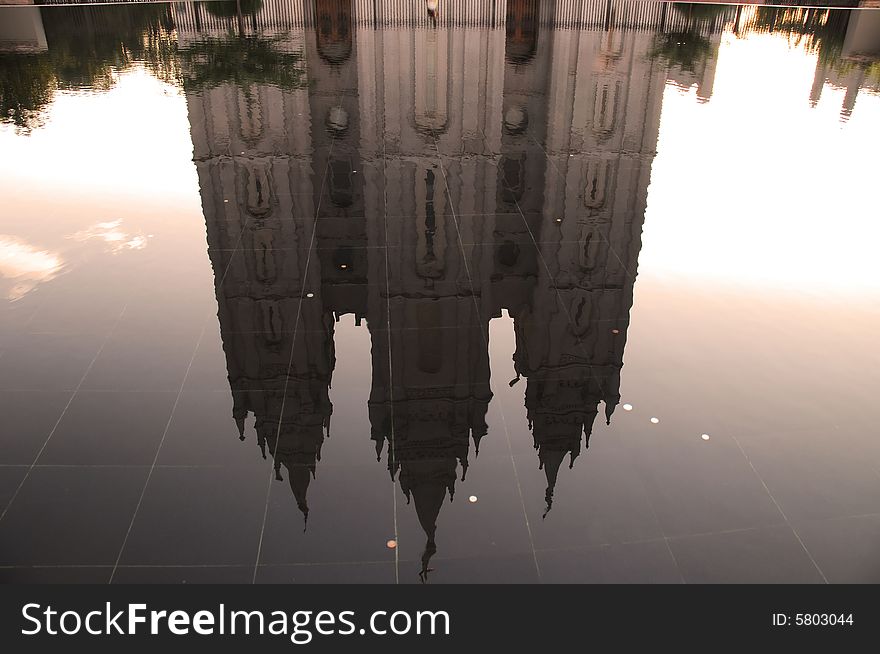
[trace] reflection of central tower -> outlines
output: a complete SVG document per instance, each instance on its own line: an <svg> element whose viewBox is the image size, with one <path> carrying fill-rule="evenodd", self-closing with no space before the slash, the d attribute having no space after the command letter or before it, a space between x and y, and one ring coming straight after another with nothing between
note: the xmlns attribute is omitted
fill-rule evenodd
<svg viewBox="0 0 880 654"><path fill-rule="evenodd" d="M388 467L414 509L427 538L423 566L433 552L437 519L445 497L454 495L455 481L466 472L471 439L477 445L486 431L485 416L490 398L488 355L488 273L482 245L490 229L494 203L492 188L497 161L503 48L500 31L454 29L445 23L424 28L388 27L380 32L358 31L358 52L372 54L363 60L359 89L363 114L374 117L376 130L363 130L361 157L379 162L383 204L367 210L368 220L380 221L387 235L389 335L374 340L370 415L373 437L380 452L388 441ZM439 153L453 153L441 165Z"/></svg>

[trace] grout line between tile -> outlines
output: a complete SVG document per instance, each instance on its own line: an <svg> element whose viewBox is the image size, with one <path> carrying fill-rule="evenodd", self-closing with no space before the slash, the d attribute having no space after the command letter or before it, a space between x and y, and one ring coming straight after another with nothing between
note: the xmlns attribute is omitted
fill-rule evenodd
<svg viewBox="0 0 880 654"><path fill-rule="evenodd" d="M75 387L62 411L30 465L25 475L13 493L0 515L0 523L8 512L39 460L75 398L82 385L121 321L126 311L126 305L122 308L113 325L106 335L94 356L88 365L76 387Z"/></svg>

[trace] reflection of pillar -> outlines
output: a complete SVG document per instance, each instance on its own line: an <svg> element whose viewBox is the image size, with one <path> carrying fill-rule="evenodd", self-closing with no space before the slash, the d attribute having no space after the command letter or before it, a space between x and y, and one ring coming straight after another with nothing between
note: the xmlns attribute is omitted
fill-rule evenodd
<svg viewBox="0 0 880 654"><path fill-rule="evenodd" d="M880 58L880 11L865 9L849 12L846 32L841 55L845 57L865 57Z"/></svg>
<svg viewBox="0 0 880 654"><path fill-rule="evenodd" d="M700 73L697 88L697 97L700 102L707 102L711 97L713 92L717 66L717 56L720 46L721 33L713 33L709 38L711 45L713 54L706 57L703 63L703 67Z"/></svg>
<svg viewBox="0 0 880 654"><path fill-rule="evenodd" d="M846 92L841 110L841 117L845 119L851 115L855 105L860 88L865 78L865 70L860 66L854 69L847 77L847 81Z"/></svg>
<svg viewBox="0 0 880 654"><path fill-rule="evenodd" d="M46 36L43 25L40 7L18 7L13 10L5 10L0 25L0 52L34 53L44 52L48 49ZM32 4L32 2L23 3L21 4Z"/></svg>
<svg viewBox="0 0 880 654"><path fill-rule="evenodd" d="M816 106L821 98L822 91L827 77L827 69L826 65L818 61L814 73L814 78L810 93L810 105L814 107Z"/></svg>

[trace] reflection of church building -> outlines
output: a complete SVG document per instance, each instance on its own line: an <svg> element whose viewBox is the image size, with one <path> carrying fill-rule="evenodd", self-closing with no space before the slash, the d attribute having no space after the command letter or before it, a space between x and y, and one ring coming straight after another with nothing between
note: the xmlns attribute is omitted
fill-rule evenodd
<svg viewBox="0 0 880 654"><path fill-rule="evenodd" d="M441 4L435 25L410 8L394 14L395 3L348 0L306 0L313 3L291 18L290 5L269 3L250 21L288 49L301 49L308 80L301 88L280 90L270 80L188 93L188 105L236 420L242 433L246 415L253 413L260 445L274 458L278 478L287 477L302 512L308 514L306 492L330 424L329 386L334 364L334 319L345 312L366 320L373 339L373 383L368 404L372 440L415 510L428 539L424 564L433 551L438 514L487 430L485 417L491 397L488 349L488 321L506 309L515 321L517 379L525 377L525 403L539 463L546 472L548 511L559 467L586 447L601 403L609 420L617 398L651 164L654 154L666 68L649 56L656 22L634 3L587 3L578 23L563 1L550 10L535 0L510 0L500 15L494 2L472 3L457 24L454 3ZM182 48L202 35L191 16L178 17Z"/></svg>

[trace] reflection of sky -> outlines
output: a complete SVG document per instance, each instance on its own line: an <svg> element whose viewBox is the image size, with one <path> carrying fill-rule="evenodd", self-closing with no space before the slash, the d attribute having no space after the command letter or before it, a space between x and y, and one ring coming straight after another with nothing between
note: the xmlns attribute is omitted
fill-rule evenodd
<svg viewBox="0 0 880 654"><path fill-rule="evenodd" d="M131 234L122 229L122 220L116 220L95 224L70 236L73 240L81 242L92 241L103 242L109 251L116 253L126 250L140 250L146 246L151 235Z"/></svg>
<svg viewBox="0 0 880 654"><path fill-rule="evenodd" d="M722 39L712 100L697 104L694 90L687 94L669 85L664 96L657 157L654 161L639 269L643 273L693 282L724 283L744 288L789 289L807 292L863 293L880 289L880 267L876 263L876 244L880 239L880 223L876 209L877 155L880 150L880 96L862 92L848 123L838 120L845 90L826 87L815 109L808 103L817 57L789 44L784 37L758 34L740 40L728 32Z"/></svg>
<svg viewBox="0 0 880 654"><path fill-rule="evenodd" d="M754 34L740 39L726 32L721 45L712 97L706 104L670 85L665 92L657 155L653 165L640 270L644 274L749 287L862 292L880 287L880 268L873 263L880 224L872 215L876 152L880 152L880 96L861 92L849 122L838 120L845 90L826 87L818 106L811 108L808 100L817 58L780 35ZM16 134L11 125L0 126L0 192L4 199L0 232L26 241L37 251L58 252L69 263L67 250L87 236L102 239L109 247L141 248L150 234L177 235L205 229L199 220L174 220L181 215L201 217L185 101L180 92L137 69L121 74L114 89L101 93L59 93L48 109L46 125L28 135ZM99 227L121 220L125 227Z"/></svg>
<svg viewBox="0 0 880 654"><path fill-rule="evenodd" d="M0 296L8 300L18 300L41 283L49 281L57 275L64 265L63 260L58 254L37 248L17 238L0 234Z"/></svg>
<svg viewBox="0 0 880 654"><path fill-rule="evenodd" d="M2 297L9 297L11 284L17 298L57 276L62 258L65 271L75 268L82 257L100 251L111 253L141 250L151 241L154 234L168 238L193 234L204 245L204 229L184 97L177 90L157 80L144 71L137 69L121 74L114 88L105 92L58 93L47 110L46 124L28 134L17 134L11 125L0 125L0 197L4 197L0 215L0 234L32 253L24 264L16 253L15 266L40 268L38 253L58 259L59 265L51 274L28 273L30 281L25 284L23 275L16 277L6 263L0 272ZM181 220L182 213L192 220Z"/></svg>

